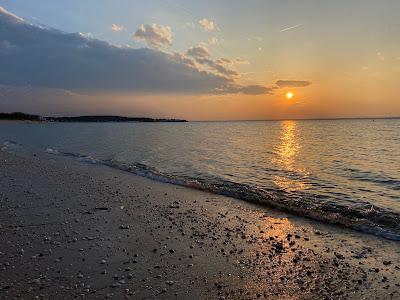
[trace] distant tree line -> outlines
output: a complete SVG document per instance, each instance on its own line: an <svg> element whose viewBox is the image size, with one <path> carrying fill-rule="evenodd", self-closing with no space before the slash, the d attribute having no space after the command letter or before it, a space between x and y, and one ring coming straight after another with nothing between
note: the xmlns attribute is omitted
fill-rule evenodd
<svg viewBox="0 0 400 300"><path fill-rule="evenodd" d="M38 121L42 120L42 117L38 115L33 115L20 112L15 112L11 113L0 113L0 120L21 120Z"/></svg>
<svg viewBox="0 0 400 300"><path fill-rule="evenodd" d="M66 117L44 117L37 115L33 115L20 112L15 112L13 113L0 113L0 120L20 120L37 121L60 122L187 122L187 120L173 119L169 119L159 118L159 119L143 117L129 117L100 115L88 116Z"/></svg>

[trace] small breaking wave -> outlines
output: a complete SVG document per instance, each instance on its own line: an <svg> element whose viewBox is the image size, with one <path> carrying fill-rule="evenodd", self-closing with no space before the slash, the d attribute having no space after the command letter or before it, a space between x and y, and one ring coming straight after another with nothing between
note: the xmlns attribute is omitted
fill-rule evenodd
<svg viewBox="0 0 400 300"><path fill-rule="evenodd" d="M400 180L393 178L382 173L374 173L370 171L363 171L351 168L346 168L345 171L349 172L349 178L353 180L356 180L370 182L375 184L384 185L394 190L400 190Z"/></svg>
<svg viewBox="0 0 400 300"><path fill-rule="evenodd" d="M216 177L212 179L207 179L195 178L170 174L160 171L153 167L140 163L130 163L122 162L112 159L103 160L90 156L77 153L63 152L49 147L46 151L48 154L65 156L74 158L82 162L103 165L161 182L177 185L200 190L212 193L231 197L266 206L327 223L336 224L351 228L363 232L373 234L392 240L400 240L400 214L389 209L382 208L368 203L361 203L353 207L333 201L327 196L292 193L281 190L269 189L262 189L246 184L237 183Z"/></svg>
<svg viewBox="0 0 400 300"><path fill-rule="evenodd" d="M20 146L17 142L10 140L6 140L8 141L3 142L1 149L1 151L6 151L15 150L19 148Z"/></svg>
<svg viewBox="0 0 400 300"><path fill-rule="evenodd" d="M77 154L79 153L65 152L60 152L59 150L51 148L47 148L46 151L46 153L56 155L60 155L68 157L72 157L77 159L82 162L90 163L95 164L105 164L105 161L100 160L87 155Z"/></svg>
<svg viewBox="0 0 400 300"><path fill-rule="evenodd" d="M52 154L57 155L61 153L57 150L52 148L47 148L45 152L49 154Z"/></svg>

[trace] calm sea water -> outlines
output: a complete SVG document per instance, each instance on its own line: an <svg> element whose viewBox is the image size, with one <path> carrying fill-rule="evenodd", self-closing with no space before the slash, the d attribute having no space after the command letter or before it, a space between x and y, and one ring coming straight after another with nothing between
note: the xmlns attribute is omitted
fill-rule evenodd
<svg viewBox="0 0 400 300"><path fill-rule="evenodd" d="M271 206L320 220L340 224L396 239L400 238L400 120L277 121L161 123L88 123L0 124L0 139L3 151L15 151L19 149L74 157L85 162L103 164L155 179L205 190Z"/></svg>

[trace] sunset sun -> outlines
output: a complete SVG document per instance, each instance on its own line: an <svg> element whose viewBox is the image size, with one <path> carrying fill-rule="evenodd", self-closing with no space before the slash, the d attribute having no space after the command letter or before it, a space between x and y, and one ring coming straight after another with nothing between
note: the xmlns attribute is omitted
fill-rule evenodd
<svg viewBox="0 0 400 300"><path fill-rule="evenodd" d="M293 98L294 94L291 92L287 92L286 94L286 98L290 100L291 99Z"/></svg>

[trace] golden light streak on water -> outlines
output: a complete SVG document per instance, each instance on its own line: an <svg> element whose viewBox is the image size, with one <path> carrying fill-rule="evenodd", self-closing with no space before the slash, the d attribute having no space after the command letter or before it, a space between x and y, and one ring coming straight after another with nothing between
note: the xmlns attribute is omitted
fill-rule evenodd
<svg viewBox="0 0 400 300"><path fill-rule="evenodd" d="M280 142L276 148L275 148L278 158L274 159L274 163L279 165L290 174L294 172L306 176L308 175L304 169L296 168L296 160L302 148L299 142L297 128L297 121L282 121L282 128L280 136ZM307 187L304 181L300 178L293 179L288 176L282 176L274 176L274 183L280 188L286 191L294 191L305 190Z"/></svg>

